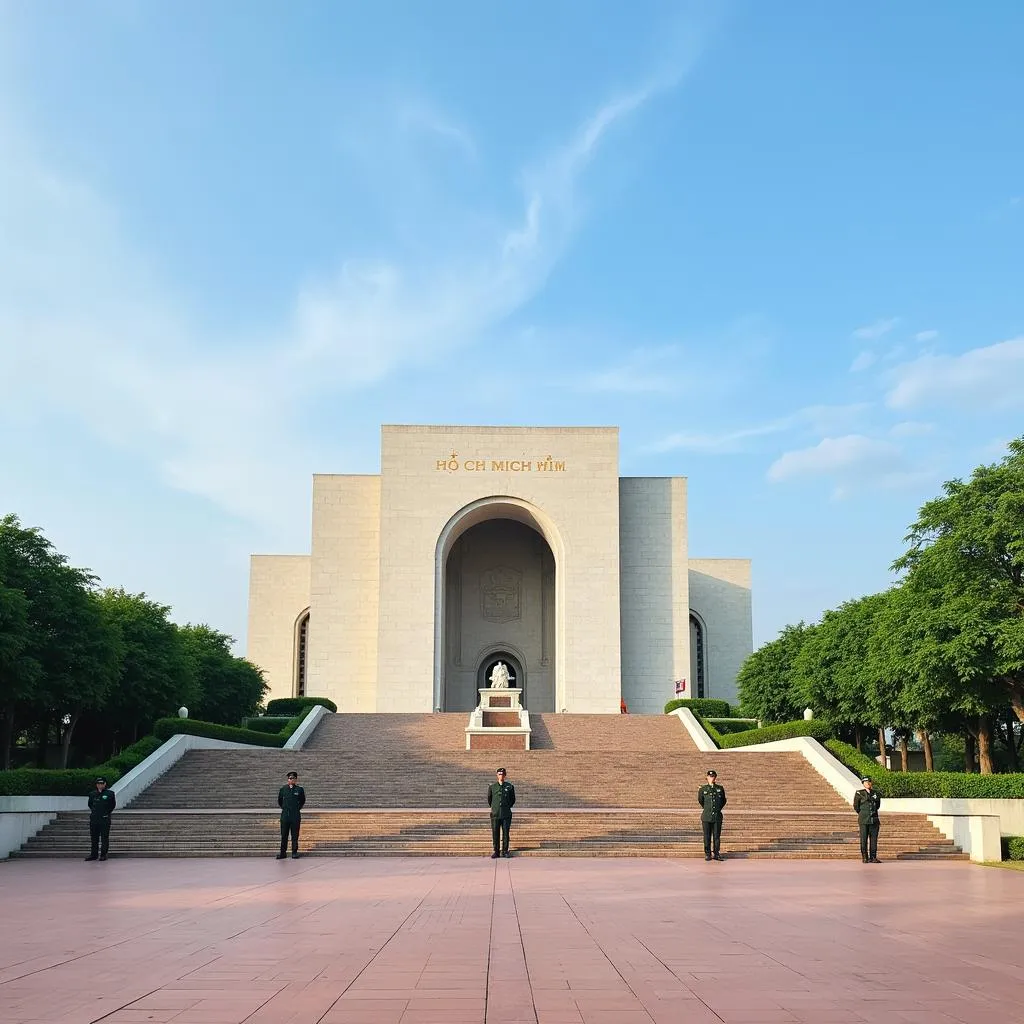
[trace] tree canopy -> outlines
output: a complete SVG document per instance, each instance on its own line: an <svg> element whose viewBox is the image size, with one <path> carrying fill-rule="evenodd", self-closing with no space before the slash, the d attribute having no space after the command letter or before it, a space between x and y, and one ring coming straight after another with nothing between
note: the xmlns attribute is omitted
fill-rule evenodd
<svg viewBox="0 0 1024 1024"><path fill-rule="evenodd" d="M749 658L738 676L743 707L771 722L795 716L805 703L818 714L859 733L863 727L890 728L903 738L917 732L930 759L930 732L959 732L968 739L967 758L970 763L975 742L983 773L994 769L993 737L1002 736L1010 767L1017 768L1024 720L1024 438L1010 442L1007 455L997 464L978 467L968 481L947 481L941 496L923 505L905 540L907 548L891 567L900 577L889 591L852 600L824 613L819 624L790 626Z"/></svg>
<svg viewBox="0 0 1024 1024"><path fill-rule="evenodd" d="M178 626L170 619L170 609L142 594L131 594L120 588L102 590L91 572L71 566L37 528L24 527L14 514L0 518L0 739L0 767L9 767L15 739L38 736L37 764L45 762L47 741L55 729L61 745L60 764L66 767L75 749L79 761L97 762L146 732L155 719L173 713L184 703L198 718L208 713L213 721L234 725L260 708L267 687L259 669L231 653L231 638L205 625Z"/></svg>

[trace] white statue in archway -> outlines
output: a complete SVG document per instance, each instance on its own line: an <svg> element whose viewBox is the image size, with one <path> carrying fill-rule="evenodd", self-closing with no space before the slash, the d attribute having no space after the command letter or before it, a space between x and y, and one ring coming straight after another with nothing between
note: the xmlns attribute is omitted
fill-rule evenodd
<svg viewBox="0 0 1024 1024"><path fill-rule="evenodd" d="M490 687L496 689L505 689L509 688L510 678L508 667L500 660L493 669L489 679Z"/></svg>

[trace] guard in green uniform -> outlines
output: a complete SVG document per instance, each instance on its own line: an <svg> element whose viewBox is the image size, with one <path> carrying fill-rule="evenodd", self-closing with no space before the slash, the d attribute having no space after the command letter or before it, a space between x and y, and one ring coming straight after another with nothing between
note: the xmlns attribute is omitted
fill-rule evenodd
<svg viewBox="0 0 1024 1024"><path fill-rule="evenodd" d="M107 780L99 776L95 781L95 789L89 794L88 803L90 814L90 827L91 853L84 859L88 861L106 861L108 853L111 815L116 806L116 798L114 793L107 789Z"/></svg>
<svg viewBox="0 0 1024 1024"><path fill-rule="evenodd" d="M705 860L721 861L720 842L723 818L722 811L727 802L724 788L717 783L717 771L709 770L706 775L707 783L699 788L697 799L702 809L701 818L704 846Z"/></svg>
<svg viewBox="0 0 1024 1024"><path fill-rule="evenodd" d="M854 797L853 806L858 815L861 854L863 863L879 863L877 852L879 829L878 809L882 798L873 788L873 780L866 776L861 779L863 788L857 791Z"/></svg>
<svg viewBox="0 0 1024 1024"><path fill-rule="evenodd" d="M500 855L506 858L510 857L509 846L509 835L512 816L512 811L516 798L514 786L506 780L506 768L496 769L496 781L488 787L488 803L490 811L493 851L491 859L499 858L499 838L501 842Z"/></svg>
<svg viewBox="0 0 1024 1024"><path fill-rule="evenodd" d="M304 789L298 783L298 772L290 771L286 775L287 783L279 789L278 802L281 812L280 825L281 835L280 850L276 859L285 859L289 834L291 837L292 859L298 859L298 840L301 821L301 811L305 802Z"/></svg>

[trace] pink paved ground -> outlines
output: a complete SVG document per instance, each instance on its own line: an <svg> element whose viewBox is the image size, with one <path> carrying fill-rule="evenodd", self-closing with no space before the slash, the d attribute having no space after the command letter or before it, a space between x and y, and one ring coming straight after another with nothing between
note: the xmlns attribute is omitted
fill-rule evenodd
<svg viewBox="0 0 1024 1024"><path fill-rule="evenodd" d="M6 1024L173 1021L177 1024L457 1024L480 1021L597 1024L756 1022L1008 1022L1024 1020L1024 945L1021 940L1024 874L963 864L762 862L554 859L500 861L452 859L314 859L279 862L268 860L115 860L102 864L18 860L0 865L0 1020Z"/></svg>

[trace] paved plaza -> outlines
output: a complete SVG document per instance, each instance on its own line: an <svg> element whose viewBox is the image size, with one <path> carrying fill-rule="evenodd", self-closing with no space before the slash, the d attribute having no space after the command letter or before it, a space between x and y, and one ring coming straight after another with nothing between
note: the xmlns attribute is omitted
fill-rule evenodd
<svg viewBox="0 0 1024 1024"><path fill-rule="evenodd" d="M1019 911L1024 904L1024 874L957 863L728 862L574 859L491 860L396 858L275 860L269 858L208 860L16 861L0 864L3 924L0 934L0 1020L8 1024L122 1024L146 1021L207 1024L454 1024L462 1022L569 1024L836 1022L1006 1022L1020 1020L1024 970Z"/></svg>

